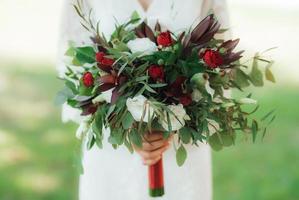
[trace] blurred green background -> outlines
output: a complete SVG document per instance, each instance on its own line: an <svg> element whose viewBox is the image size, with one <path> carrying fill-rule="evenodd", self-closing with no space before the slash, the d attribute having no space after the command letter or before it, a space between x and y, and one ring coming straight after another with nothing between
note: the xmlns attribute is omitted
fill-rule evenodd
<svg viewBox="0 0 299 200"><path fill-rule="evenodd" d="M56 77L55 63L56 43L58 36L59 15L61 8L60 1L51 1L47 2L34 0L1 0L0 5L0 141L0 200L30 200L49 199L62 200L77 199L78 174L76 168L76 154L80 143L75 138L76 124L62 124L60 118L60 108L54 106L53 101L56 93L62 86L60 82ZM278 62L272 68L277 77L277 84L268 84L264 89L257 89L254 97L258 99L262 108L256 115L260 116L271 109L276 108L277 118L263 141L259 140L253 146L251 140L240 140L236 146L213 154L214 192L214 200L279 200L283 199L292 200L299 199L299 68L297 60L298 53L297 49L299 29L298 25L299 17L299 1L286 2L275 0L245 2L240 0L230 0L229 5L232 28L235 36L241 37L241 48L248 49L250 54L256 50L261 51L274 46L279 48L267 54Z"/></svg>

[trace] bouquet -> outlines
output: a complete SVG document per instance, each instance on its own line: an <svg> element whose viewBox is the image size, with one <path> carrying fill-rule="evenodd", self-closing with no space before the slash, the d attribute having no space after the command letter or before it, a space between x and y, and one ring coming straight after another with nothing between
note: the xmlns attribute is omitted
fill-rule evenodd
<svg viewBox="0 0 299 200"><path fill-rule="evenodd" d="M244 88L251 86L263 86L265 79L276 82L270 69L273 62L265 59L257 53L253 58L251 66L249 60L243 64L240 60L244 51L234 51L240 39L224 41L215 37L225 31L213 15L209 15L196 26L188 31L177 33L162 28L158 21L154 29L150 28L144 20L143 22L135 11L126 24L116 24L115 30L109 39L100 33L100 23L93 24L90 15L86 15L82 10L80 2L74 7L81 18L81 23L84 28L91 33L92 46L75 46L71 44L65 55L70 58L71 63L66 64L67 70L63 79L66 87L58 93L58 98L69 105L82 111L81 115L85 117L76 133L85 138L89 149L96 145L102 149L103 129L110 129L110 134L108 140L115 149L124 144L132 153L134 150L133 146L141 147L145 135L157 130L162 132L165 139L177 133L176 158L178 166L182 166L188 156L184 145L191 144L207 143L216 151L235 143L237 135L251 136L254 142L260 130L264 135L267 125L274 120L273 112L268 113L265 117L260 120L252 118L252 114L258 109L257 101L251 98L251 94L246 94ZM149 167L150 196L162 196L164 192L162 159L156 164ZM244 93L244 98L234 98L225 94L232 89L238 89ZM254 104L253 110L249 112L244 110L243 104ZM259 63L265 63L264 72L260 68Z"/></svg>

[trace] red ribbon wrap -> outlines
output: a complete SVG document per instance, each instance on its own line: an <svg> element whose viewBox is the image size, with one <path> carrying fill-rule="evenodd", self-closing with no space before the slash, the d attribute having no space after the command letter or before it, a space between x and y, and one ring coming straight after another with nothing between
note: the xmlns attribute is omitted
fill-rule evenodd
<svg viewBox="0 0 299 200"><path fill-rule="evenodd" d="M159 189L164 188L164 184L163 167L163 159L161 158L155 165L149 166L148 171L149 181L149 185L150 189Z"/></svg>

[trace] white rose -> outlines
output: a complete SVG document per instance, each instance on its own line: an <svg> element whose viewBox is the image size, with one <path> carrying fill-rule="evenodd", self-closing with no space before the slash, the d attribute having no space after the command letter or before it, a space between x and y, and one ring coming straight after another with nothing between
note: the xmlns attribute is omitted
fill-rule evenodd
<svg viewBox="0 0 299 200"><path fill-rule="evenodd" d="M127 43L128 48L130 49L132 53L138 53L136 52L144 53L141 55L149 55L158 50L156 44L153 42L148 38L137 38L133 40L132 40Z"/></svg>
<svg viewBox="0 0 299 200"><path fill-rule="evenodd" d="M94 104L100 102L104 102L111 103L112 93L112 91L115 89L113 88L107 91L103 92L91 101L94 103Z"/></svg>
<svg viewBox="0 0 299 200"><path fill-rule="evenodd" d="M170 121L172 130L169 130L167 118L167 115L165 115L165 119L162 119L160 122L162 126L165 130L171 131L175 131L180 129L185 126L185 120L190 120L190 118L187 114L182 104L178 104L180 105L169 105L168 108L176 115L174 116L173 114L169 114Z"/></svg>
<svg viewBox="0 0 299 200"><path fill-rule="evenodd" d="M203 97L201 93L198 89L194 89L192 93L192 100L196 102L199 102Z"/></svg>
<svg viewBox="0 0 299 200"><path fill-rule="evenodd" d="M256 100L249 98L243 98L238 101L240 104L257 104L257 100Z"/></svg>
<svg viewBox="0 0 299 200"><path fill-rule="evenodd" d="M127 107L128 111L132 114L133 118L137 121L141 121L144 112L143 122L148 122L148 118L149 116L152 117L154 113L152 108L150 106L148 101L144 96L140 95L133 98L128 98L126 102Z"/></svg>

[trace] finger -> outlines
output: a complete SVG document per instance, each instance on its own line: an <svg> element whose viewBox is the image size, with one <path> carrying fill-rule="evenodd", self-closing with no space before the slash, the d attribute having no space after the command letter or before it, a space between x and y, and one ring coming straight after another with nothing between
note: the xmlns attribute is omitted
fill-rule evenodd
<svg viewBox="0 0 299 200"><path fill-rule="evenodd" d="M164 152L168 149L169 145L166 145L166 146L153 151L145 151L141 150L138 152L139 154L142 158L147 160L148 159L154 159L158 157Z"/></svg>
<svg viewBox="0 0 299 200"><path fill-rule="evenodd" d="M170 143L166 140L158 140L153 142L147 143L149 142L143 142L143 144L142 149L146 151L153 151L165 146L169 144Z"/></svg>
<svg viewBox="0 0 299 200"><path fill-rule="evenodd" d="M144 139L146 140L144 141L151 142L152 142L163 139L163 135L159 132L152 132L154 133L145 134Z"/></svg>
<svg viewBox="0 0 299 200"><path fill-rule="evenodd" d="M145 160L144 159L143 164L149 166L156 164L162 157L163 156L158 156L157 158L149 160Z"/></svg>

